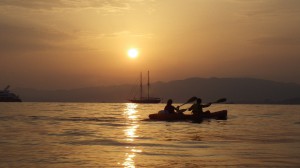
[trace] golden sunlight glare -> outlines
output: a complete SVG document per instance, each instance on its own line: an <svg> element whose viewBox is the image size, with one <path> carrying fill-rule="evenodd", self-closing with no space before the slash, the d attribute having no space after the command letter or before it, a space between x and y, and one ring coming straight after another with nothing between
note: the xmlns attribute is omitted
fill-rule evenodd
<svg viewBox="0 0 300 168"><path fill-rule="evenodd" d="M134 48L132 48L128 50L128 56L131 58L136 58L138 55L138 50Z"/></svg>

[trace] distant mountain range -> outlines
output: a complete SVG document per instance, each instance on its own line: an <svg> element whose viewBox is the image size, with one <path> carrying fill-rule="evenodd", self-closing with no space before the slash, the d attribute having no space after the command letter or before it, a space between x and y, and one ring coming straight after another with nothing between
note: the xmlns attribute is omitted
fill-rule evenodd
<svg viewBox="0 0 300 168"><path fill-rule="evenodd" d="M263 103L270 104L300 104L300 85L293 83L285 83L259 79L249 78L190 78L188 79L171 81L169 82L156 82L151 85L151 96L160 97L164 99L165 103L170 97L177 103L184 102L193 96L201 97L204 102L214 101L220 98L227 98L227 103L232 103L259 104ZM24 101L35 102L128 102L128 99L133 98L133 87L137 92L140 87L133 85L121 85L117 86L107 86L83 88L67 90L42 90L19 88L14 90ZM136 97L138 97L139 93L136 93Z"/></svg>

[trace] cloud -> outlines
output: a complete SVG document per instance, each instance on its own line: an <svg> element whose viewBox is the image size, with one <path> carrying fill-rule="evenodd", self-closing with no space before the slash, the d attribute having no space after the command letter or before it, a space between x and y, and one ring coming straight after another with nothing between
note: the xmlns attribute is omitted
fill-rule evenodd
<svg viewBox="0 0 300 168"><path fill-rule="evenodd" d="M130 9L130 3L134 2L138 2L142 0L75 0L41 0L43 1L37 0L30 0L26 1L22 0L1 0L0 3L0 7L5 7L3 6L12 7L17 7L41 10L48 10L60 8L99 8L108 11L113 12L122 10L126 10Z"/></svg>
<svg viewBox="0 0 300 168"><path fill-rule="evenodd" d="M1 0L0 2L0 6L6 6L21 7L25 8L42 9L48 9L60 7L66 7L66 4L61 0L42 0L44 1L34 0L27 1L19 0Z"/></svg>
<svg viewBox="0 0 300 168"><path fill-rule="evenodd" d="M264 45L290 45L294 46L296 45L300 45L300 36L269 36L267 37L262 37L251 40L250 41L257 44Z"/></svg>
<svg viewBox="0 0 300 168"><path fill-rule="evenodd" d="M149 34L145 33L144 34L142 33L135 33L128 31L119 31L121 32L116 32L108 34L102 34L98 37L103 38L113 38L124 37L128 36L142 38L146 38L150 39L154 37L154 34L148 33Z"/></svg>
<svg viewBox="0 0 300 168"><path fill-rule="evenodd" d="M284 14L291 14L300 13L300 1L298 0L227 0L230 2L238 4L242 6L243 7L239 10L241 15L250 16L276 16Z"/></svg>
<svg viewBox="0 0 300 168"><path fill-rule="evenodd" d="M7 22L0 22L0 53L13 52L22 52L33 51L50 50L55 48L57 49L67 41L76 39L76 37L67 33L52 29L40 27L35 26L35 27L27 25L20 25L14 24Z"/></svg>

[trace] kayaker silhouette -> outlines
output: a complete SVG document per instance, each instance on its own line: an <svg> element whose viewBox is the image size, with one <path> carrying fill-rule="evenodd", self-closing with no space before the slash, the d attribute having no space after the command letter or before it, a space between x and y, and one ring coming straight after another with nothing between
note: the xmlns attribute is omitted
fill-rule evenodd
<svg viewBox="0 0 300 168"><path fill-rule="evenodd" d="M210 114L210 112L209 111L203 112L203 108L209 107L212 103L208 103L203 105L202 103L202 99L201 98L197 98L196 103L195 103L187 110L192 111L193 114L196 115L202 116L204 114Z"/></svg>
<svg viewBox="0 0 300 168"><path fill-rule="evenodd" d="M170 99L167 101L166 107L165 105L164 111L166 111L170 114L175 114L178 110L178 106L177 108L172 105L173 101L174 100Z"/></svg>

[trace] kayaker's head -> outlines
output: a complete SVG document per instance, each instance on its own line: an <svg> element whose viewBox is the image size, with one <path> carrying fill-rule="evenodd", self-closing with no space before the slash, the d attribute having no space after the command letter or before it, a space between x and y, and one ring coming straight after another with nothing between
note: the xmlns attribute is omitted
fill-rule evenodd
<svg viewBox="0 0 300 168"><path fill-rule="evenodd" d="M197 98L197 103L202 103L202 99L201 98Z"/></svg>
<svg viewBox="0 0 300 168"><path fill-rule="evenodd" d="M172 99L169 99L167 102L168 105L171 105L173 103Z"/></svg>

